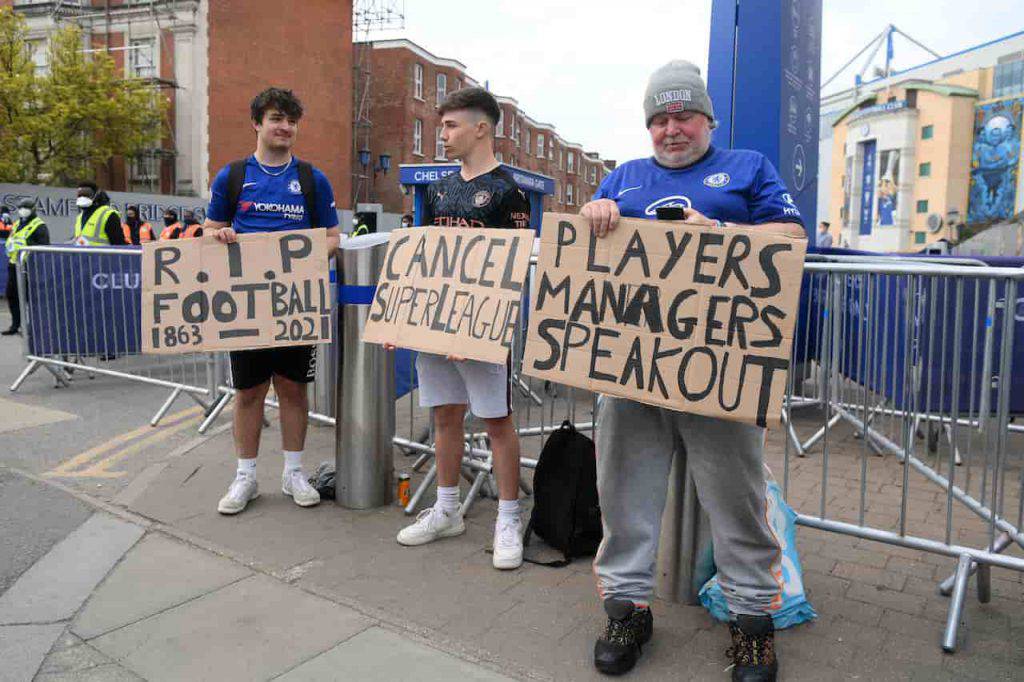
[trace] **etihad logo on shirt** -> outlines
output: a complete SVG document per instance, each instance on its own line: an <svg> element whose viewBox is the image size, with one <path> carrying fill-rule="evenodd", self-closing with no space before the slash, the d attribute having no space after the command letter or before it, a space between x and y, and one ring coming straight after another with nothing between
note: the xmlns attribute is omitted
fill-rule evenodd
<svg viewBox="0 0 1024 682"><path fill-rule="evenodd" d="M305 214L305 208L304 204L292 204L269 202L239 201L238 206L238 212L243 213L280 213L285 219L298 221L303 219Z"/></svg>
<svg viewBox="0 0 1024 682"><path fill-rule="evenodd" d="M675 207L688 209L693 207L689 198L684 195L670 195L654 201L645 208L645 215L650 216L656 216L658 208L669 207Z"/></svg>

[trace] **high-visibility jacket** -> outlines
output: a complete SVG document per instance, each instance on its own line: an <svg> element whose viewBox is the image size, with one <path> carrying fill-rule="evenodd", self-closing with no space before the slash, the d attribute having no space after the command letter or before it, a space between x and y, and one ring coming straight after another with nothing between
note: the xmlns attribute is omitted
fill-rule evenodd
<svg viewBox="0 0 1024 682"><path fill-rule="evenodd" d="M176 222L169 226L167 226L160 232L160 240L180 239L182 226L180 223Z"/></svg>
<svg viewBox="0 0 1024 682"><path fill-rule="evenodd" d="M75 222L75 240L79 245L90 246L108 246L110 242L105 230L106 223L110 215L115 215L120 223L120 216L116 210L109 206L101 206L94 211L83 227L82 220L83 213L79 213Z"/></svg>
<svg viewBox="0 0 1024 682"><path fill-rule="evenodd" d="M5 246L8 256L9 261L12 265L17 263L17 253L28 244L28 240L32 235L44 222L41 218L37 216L22 227L21 220L16 221L11 234L6 241Z"/></svg>
<svg viewBox="0 0 1024 682"><path fill-rule="evenodd" d="M154 235L151 226L147 221L139 224L139 232L140 244L154 240ZM132 244L131 233L130 226L126 223L121 223L126 244Z"/></svg>
<svg viewBox="0 0 1024 682"><path fill-rule="evenodd" d="M352 237L365 235L370 233L369 226L365 224L360 224L353 232Z"/></svg>
<svg viewBox="0 0 1024 682"><path fill-rule="evenodd" d="M183 230L180 236L182 238L193 238L197 237L202 228L202 224L197 223L186 226Z"/></svg>
<svg viewBox="0 0 1024 682"><path fill-rule="evenodd" d="M7 223L0 220L0 236L5 238L10 235L12 229L12 225Z"/></svg>

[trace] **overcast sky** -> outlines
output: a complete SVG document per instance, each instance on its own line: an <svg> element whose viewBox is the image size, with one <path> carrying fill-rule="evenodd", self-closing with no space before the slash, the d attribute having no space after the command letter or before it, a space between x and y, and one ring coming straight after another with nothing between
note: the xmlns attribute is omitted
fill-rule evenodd
<svg viewBox="0 0 1024 682"><path fill-rule="evenodd" d="M642 95L651 70L674 58L693 60L706 75L711 0L629 0L612 3L559 0L405 0L405 30L374 33L374 38L407 37L437 56L455 59L467 65L469 74L480 82L488 81L493 93L514 97L531 118L555 125L560 135L608 158L623 160L648 154L649 144L642 114ZM933 50L944 55L1024 29L1024 0L989 0L980 5L950 0L824 0L822 70L824 81L890 23ZM896 37L894 67L900 70L932 58L900 37ZM838 78L833 86L852 86L854 67Z"/></svg>

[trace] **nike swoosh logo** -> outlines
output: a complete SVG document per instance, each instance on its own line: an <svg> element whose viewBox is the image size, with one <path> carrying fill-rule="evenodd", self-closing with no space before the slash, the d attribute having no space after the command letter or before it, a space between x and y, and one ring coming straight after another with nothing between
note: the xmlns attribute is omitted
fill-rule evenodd
<svg viewBox="0 0 1024 682"><path fill-rule="evenodd" d="M617 197L621 197L621 196L629 191L642 188L642 186L635 186L627 188L626 188L620 191L617 195Z"/></svg>
<svg viewBox="0 0 1024 682"><path fill-rule="evenodd" d="M253 186L259 183L255 182L249 182L247 183L243 183L242 188L248 187L249 186Z"/></svg>

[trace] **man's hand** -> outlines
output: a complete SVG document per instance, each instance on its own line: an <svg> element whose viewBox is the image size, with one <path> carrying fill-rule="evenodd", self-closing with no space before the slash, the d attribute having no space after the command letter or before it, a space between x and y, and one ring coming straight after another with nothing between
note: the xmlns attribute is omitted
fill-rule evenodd
<svg viewBox="0 0 1024 682"><path fill-rule="evenodd" d="M718 226L718 222L709 218L693 208L686 208L684 211L684 222L691 224L709 226Z"/></svg>
<svg viewBox="0 0 1024 682"><path fill-rule="evenodd" d="M393 344L386 342L382 344L383 348L387 351L392 351L396 350L397 347Z"/></svg>
<svg viewBox="0 0 1024 682"><path fill-rule="evenodd" d="M598 199L582 205L580 215L589 220L592 232L598 237L603 237L617 227L620 215L617 203L610 199Z"/></svg>
<svg viewBox="0 0 1024 682"><path fill-rule="evenodd" d="M237 234L232 227L222 227L213 231L213 234L218 241L225 244L233 243L237 241Z"/></svg>

